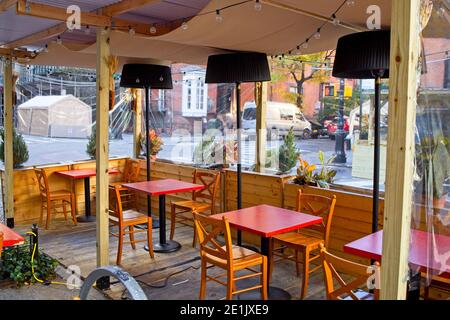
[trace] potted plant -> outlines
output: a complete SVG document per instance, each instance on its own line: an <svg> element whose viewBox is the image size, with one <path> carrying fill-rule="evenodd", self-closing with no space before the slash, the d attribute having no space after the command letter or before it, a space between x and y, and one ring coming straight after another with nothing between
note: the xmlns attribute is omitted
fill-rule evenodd
<svg viewBox="0 0 450 320"><path fill-rule="evenodd" d="M322 188L329 188L334 179L336 175L337 171L329 168L329 166L335 158L334 156L325 161L325 156L323 152L319 150L319 159L321 168L318 170L316 164L310 164L299 156L299 166L297 169L297 174L293 181L297 184L302 185L307 185L314 186Z"/></svg>
<svg viewBox="0 0 450 320"><path fill-rule="evenodd" d="M300 156L300 153L297 149L295 143L295 137L294 132L292 127L284 138L283 144L279 148L278 154L279 158L279 172L282 174L290 172L292 168L294 168L297 162L298 157Z"/></svg>
<svg viewBox="0 0 450 320"><path fill-rule="evenodd" d="M24 140L22 135L17 133L15 129L13 129L13 168L19 168L29 159L29 155L27 146ZM0 130L0 136L1 140L0 145L0 159L4 164L4 130L2 127Z"/></svg>
<svg viewBox="0 0 450 320"><path fill-rule="evenodd" d="M150 159L154 161L156 158L159 151L162 150L162 146L164 143L161 137L156 133L154 129L150 129L149 131L150 149ZM141 155L145 156L146 154L146 136L141 134L139 139L140 143L140 145Z"/></svg>

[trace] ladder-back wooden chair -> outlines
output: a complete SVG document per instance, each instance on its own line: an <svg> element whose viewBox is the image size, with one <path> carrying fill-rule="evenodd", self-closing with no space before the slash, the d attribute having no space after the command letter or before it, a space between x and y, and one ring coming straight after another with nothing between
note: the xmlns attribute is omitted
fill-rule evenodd
<svg viewBox="0 0 450 320"><path fill-rule="evenodd" d="M192 191L192 200L187 200L172 202L171 205L171 224L170 239L173 240L175 231L176 222L180 222L188 220L192 220L192 212L203 213L210 212L210 214L215 214L215 201L220 181L220 172L204 172L195 170L193 174L193 184L202 184L206 187L202 190ZM195 247L196 239L196 234L194 229L193 247Z"/></svg>
<svg viewBox="0 0 450 320"><path fill-rule="evenodd" d="M233 246L231 236L230 227L228 221L224 216L222 220L216 219L193 212L193 218L200 246L201 266L201 275L200 298L201 300L205 299L207 281L213 281L219 283L227 288L226 299L231 300L233 295L253 290L260 289L263 300L267 300L267 257L258 253L239 246ZM240 290L236 290L236 282L247 278L260 277L260 284ZM210 268L208 264L217 267L226 271L226 272L214 277L208 275L207 272ZM242 276L236 277L235 272L245 269L251 273ZM223 233L224 237L225 245L223 246L217 241L217 237ZM223 277L227 277L226 283L219 279ZM252 269L259 266L259 270Z"/></svg>
<svg viewBox="0 0 450 320"><path fill-rule="evenodd" d="M328 252L322 244L320 252L323 267L325 287L327 299L332 300L378 300L379 296L379 290L376 282L380 280L380 275L373 272L379 272L379 265L377 262L374 269L369 267L371 266L364 265L343 259ZM370 282L374 285L373 294L361 289L363 287L367 288L367 283ZM341 275L342 274L346 274L352 278L352 280L345 282ZM369 277L374 277L374 279L369 279ZM337 283L338 287L335 287L335 283Z"/></svg>
<svg viewBox="0 0 450 320"><path fill-rule="evenodd" d="M47 211L47 215L46 220L45 229L48 229L51 222L52 212L56 212L57 209L62 207L62 210L65 217L66 222L68 221L67 210L67 206L69 206L71 213L73 224L77 225L75 205L75 195L72 191L63 189L61 190L55 190L51 191L49 185L48 178L44 168L39 169L34 169L37 179L41 200L41 207L39 223L41 226L43 222L44 209Z"/></svg>
<svg viewBox="0 0 450 320"><path fill-rule="evenodd" d="M140 161L135 159L126 159L126 162L124 167L123 176L122 175L121 181L113 182L110 183L111 186L121 186L122 184L135 182L139 181L139 178L141 169L140 165Z"/></svg>
<svg viewBox="0 0 450 320"><path fill-rule="evenodd" d="M127 188L118 185L114 186L109 186L109 195L110 199L109 210L109 214L110 228L116 226L118 227L118 232L117 234L110 231L111 235L119 238L116 264L121 265L122 254L124 241L124 236L128 234L130 239L130 243L133 249L136 249L136 243L143 242L147 242L149 249L150 258L154 258L152 239L152 217L138 211L137 209L137 201L134 193L126 194L122 192L128 190ZM141 240L135 240L135 233L147 232L147 239ZM146 230L139 229L135 230L134 226L146 224Z"/></svg>
<svg viewBox="0 0 450 320"><path fill-rule="evenodd" d="M271 258L270 277L273 269L274 256L282 257L276 261L287 259L295 261L297 276L300 276L300 264L303 263L303 273L301 293L301 299L304 299L307 294L309 275L321 268L319 250L319 246L322 242L327 248L329 240L332 219L336 202L336 196L328 197L312 194L304 194L299 189L297 200L297 211L317 216L321 216L323 220L321 224L315 225L292 232L284 233L273 237L271 241L271 246L270 250ZM317 265L310 269L310 263L317 260ZM290 252L284 249L290 249Z"/></svg>

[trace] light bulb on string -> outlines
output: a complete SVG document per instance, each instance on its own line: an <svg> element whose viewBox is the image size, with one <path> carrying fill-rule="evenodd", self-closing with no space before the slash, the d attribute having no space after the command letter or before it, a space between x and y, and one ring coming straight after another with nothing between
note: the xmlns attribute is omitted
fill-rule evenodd
<svg viewBox="0 0 450 320"><path fill-rule="evenodd" d="M321 34L320 31L321 31L319 27L314 35L314 38L318 40L321 38Z"/></svg>
<svg viewBox="0 0 450 320"><path fill-rule="evenodd" d="M255 2L254 7L255 11L261 11L262 9L262 5L260 1L261 0L255 0Z"/></svg>
<svg viewBox="0 0 450 320"><path fill-rule="evenodd" d="M223 18L221 14L220 15L220 10L216 10L216 18L215 16L216 22L221 23L223 20Z"/></svg>
<svg viewBox="0 0 450 320"><path fill-rule="evenodd" d="M155 34L157 31L156 26L154 23L150 28L150 32L151 34Z"/></svg>
<svg viewBox="0 0 450 320"><path fill-rule="evenodd" d="M187 30L188 29L188 25L186 21L184 20L181 25L181 27L183 30Z"/></svg>
<svg viewBox="0 0 450 320"><path fill-rule="evenodd" d="M306 39L306 40L302 45L303 48L306 49L308 48L308 43L309 39Z"/></svg>
<svg viewBox="0 0 450 320"><path fill-rule="evenodd" d="M60 36L57 36L57 41L56 39L57 44L61 44L60 45L62 44L62 40Z"/></svg>
<svg viewBox="0 0 450 320"><path fill-rule="evenodd" d="M442 3L440 3L437 8L437 11L436 12L439 17L444 17L445 13L445 9Z"/></svg>
<svg viewBox="0 0 450 320"><path fill-rule="evenodd" d="M340 24L339 18L338 20L335 14L333 14L332 17L332 23L336 26Z"/></svg>
<svg viewBox="0 0 450 320"><path fill-rule="evenodd" d="M346 2L347 6L349 6L350 7L355 5L355 0L347 0Z"/></svg>
<svg viewBox="0 0 450 320"><path fill-rule="evenodd" d="M134 28L130 27L129 28L129 34L132 36L134 36L136 32Z"/></svg>
<svg viewBox="0 0 450 320"><path fill-rule="evenodd" d="M49 49L48 51L48 44L45 44L43 51L46 53L48 53Z"/></svg>
<svg viewBox="0 0 450 320"><path fill-rule="evenodd" d="M90 27L88 24L85 29L85 34L90 34Z"/></svg>

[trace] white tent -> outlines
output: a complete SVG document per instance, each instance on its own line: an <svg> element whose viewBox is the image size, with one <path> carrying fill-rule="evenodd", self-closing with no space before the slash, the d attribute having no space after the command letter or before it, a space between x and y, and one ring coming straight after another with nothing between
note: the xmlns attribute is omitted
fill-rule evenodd
<svg viewBox="0 0 450 320"><path fill-rule="evenodd" d="M91 107L82 101L72 95L65 95L63 96L37 96L18 106L18 131L23 134L51 137L80 138L85 138L91 134L92 116Z"/></svg>

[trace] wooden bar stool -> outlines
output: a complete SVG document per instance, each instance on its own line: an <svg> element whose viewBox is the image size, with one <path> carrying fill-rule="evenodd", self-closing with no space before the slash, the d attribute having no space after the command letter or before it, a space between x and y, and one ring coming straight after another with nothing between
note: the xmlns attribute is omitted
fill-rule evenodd
<svg viewBox="0 0 450 320"><path fill-rule="evenodd" d="M43 222L44 209L47 211L47 215L45 229L49 229L48 228L51 222L52 212L61 207L67 223L68 220L67 211L67 206L69 206L71 212L73 224L77 225L75 205L75 196L72 191L63 189L59 190L55 190L51 191L49 187L48 178L46 173L43 168L41 169L34 169L36 175L41 199L41 207L39 223L41 225Z"/></svg>

